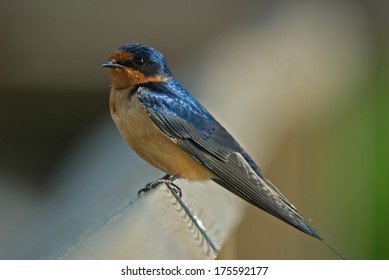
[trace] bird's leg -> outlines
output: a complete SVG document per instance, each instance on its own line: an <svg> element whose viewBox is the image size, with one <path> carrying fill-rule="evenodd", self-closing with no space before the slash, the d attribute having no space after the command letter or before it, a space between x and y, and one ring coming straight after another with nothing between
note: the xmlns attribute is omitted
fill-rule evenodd
<svg viewBox="0 0 389 280"><path fill-rule="evenodd" d="M161 184L166 182L167 179L168 181L171 176L168 174L167 174L162 177L158 179L153 181L146 184L144 188L140 189L137 194L139 198L142 195L140 194L147 192Z"/></svg>
<svg viewBox="0 0 389 280"><path fill-rule="evenodd" d="M168 185L172 188L175 193L181 198L182 194L181 190L176 184L172 183L177 179L181 177L181 175L179 174L172 175L166 174L165 176L149 183L143 188L138 191L137 195L139 198L142 194L143 193L147 192L161 184L164 183Z"/></svg>

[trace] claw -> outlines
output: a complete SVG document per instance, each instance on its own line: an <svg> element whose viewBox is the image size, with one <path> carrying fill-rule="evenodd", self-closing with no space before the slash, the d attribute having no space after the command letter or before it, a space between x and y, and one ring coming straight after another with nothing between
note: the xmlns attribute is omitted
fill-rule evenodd
<svg viewBox="0 0 389 280"><path fill-rule="evenodd" d="M170 183L168 184L171 189L171 191L172 189L174 193L181 199L182 195L182 191L181 190L177 185L173 183Z"/></svg>
<svg viewBox="0 0 389 280"><path fill-rule="evenodd" d="M161 178L160 178L145 185L145 187L139 190L137 193L138 198L140 198L143 192L144 193L145 193L151 190L159 185L163 183L167 184L168 186L172 188L175 193L181 198L182 194L182 192L180 188L175 184L172 182L174 181L179 178L180 178L180 174L173 175L173 176L166 174L166 175Z"/></svg>

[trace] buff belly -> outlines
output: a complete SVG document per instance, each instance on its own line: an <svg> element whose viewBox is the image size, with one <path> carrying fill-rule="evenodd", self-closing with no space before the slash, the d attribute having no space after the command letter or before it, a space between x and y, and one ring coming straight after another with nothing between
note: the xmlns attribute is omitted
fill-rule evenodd
<svg viewBox="0 0 389 280"><path fill-rule="evenodd" d="M175 143L158 128L140 105L136 94L129 98L130 89L116 89L112 88L110 95L110 105L111 115L121 135L132 149L141 157L152 165L170 175L180 174L183 177L190 180L206 180L214 177L210 171L199 163L191 156L184 151L179 145Z"/></svg>

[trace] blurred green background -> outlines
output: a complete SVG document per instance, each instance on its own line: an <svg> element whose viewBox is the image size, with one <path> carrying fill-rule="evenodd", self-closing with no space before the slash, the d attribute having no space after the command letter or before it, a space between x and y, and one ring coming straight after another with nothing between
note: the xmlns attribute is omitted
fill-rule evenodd
<svg viewBox="0 0 389 280"><path fill-rule="evenodd" d="M0 58L0 228L0 251L13 237L15 232L25 231L25 213L35 213L28 201L42 201L59 191L60 186L52 181L69 154L77 152L77 143L103 120L109 120L108 101L109 82L107 72L99 67L114 49L126 43L139 42L151 45L163 52L174 74L240 140L271 180L312 222L334 248L350 259L389 259L389 252L389 95L388 1L292 1L109 1L0 1ZM220 258L257 259L317 259L336 258L325 246L250 206L241 225L223 248ZM0 258L14 258L9 247ZM98 158L102 150L94 150L93 155ZM144 181L151 180L145 170ZM116 164L114 160L106 162L107 166Z"/></svg>

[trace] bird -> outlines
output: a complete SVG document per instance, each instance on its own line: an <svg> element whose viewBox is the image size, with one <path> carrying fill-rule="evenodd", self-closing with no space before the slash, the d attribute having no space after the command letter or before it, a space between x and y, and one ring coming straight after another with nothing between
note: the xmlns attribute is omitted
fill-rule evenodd
<svg viewBox="0 0 389 280"><path fill-rule="evenodd" d="M177 179L185 179L189 181L201 181L212 180L246 201L283 221L297 229L321 241L334 251L324 240L322 236L297 209L263 174L261 170L249 155L233 137L181 84L173 75L163 55L157 50L149 46L137 43L124 45L113 51L108 60L101 66L108 68L111 85L109 100L109 104L111 116L120 133L130 147L143 159L166 174L165 176L148 184L142 191L148 190L163 182L172 183Z"/></svg>

